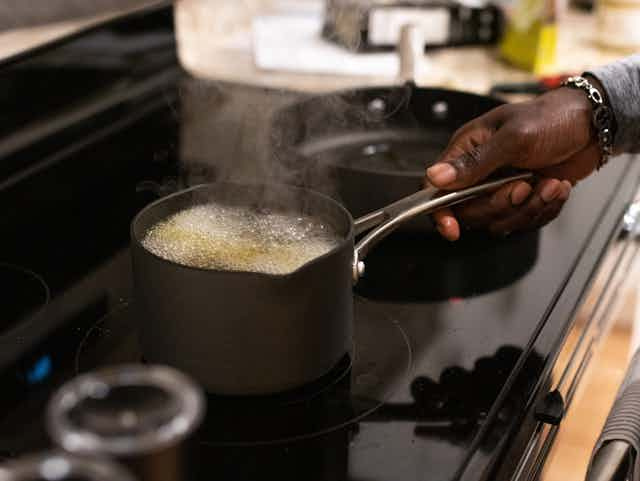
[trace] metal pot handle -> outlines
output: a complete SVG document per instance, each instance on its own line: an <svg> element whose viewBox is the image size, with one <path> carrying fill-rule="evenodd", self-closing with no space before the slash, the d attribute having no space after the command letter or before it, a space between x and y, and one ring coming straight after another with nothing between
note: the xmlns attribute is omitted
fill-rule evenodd
<svg viewBox="0 0 640 481"><path fill-rule="evenodd" d="M425 42L423 32L416 26L412 24L407 24L402 26L398 42L397 48L399 59L399 76L401 81L405 83L415 84L418 71L418 66L423 60Z"/></svg>
<svg viewBox="0 0 640 481"><path fill-rule="evenodd" d="M356 219L354 223L356 236L370 229L373 229L360 240L354 248L353 265L353 279L355 284L363 276L365 268L364 259L377 244L396 229L401 224L421 214L429 213L439 209L460 203L514 181L528 179L534 176L531 171L519 174L501 178L473 186L463 190L447 193L439 197L434 197L439 191L435 187L430 186L395 202L387 206Z"/></svg>

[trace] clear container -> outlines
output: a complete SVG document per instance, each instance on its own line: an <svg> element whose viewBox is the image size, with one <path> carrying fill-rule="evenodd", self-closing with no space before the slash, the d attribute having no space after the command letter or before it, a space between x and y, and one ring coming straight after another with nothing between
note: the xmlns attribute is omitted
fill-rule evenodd
<svg viewBox="0 0 640 481"><path fill-rule="evenodd" d="M199 387L183 374L171 368L162 366L124 365L81 375L62 386L49 403L47 415L48 432L58 446L68 452L80 455L102 455L116 458L128 466L141 481L153 479L155 481L180 479L182 472L180 449L182 444L201 422L204 411L204 396Z"/></svg>
<svg viewBox="0 0 640 481"><path fill-rule="evenodd" d="M122 467L108 460L86 457L80 457L62 452L51 452L24 457L0 465L0 481L134 481L133 477Z"/></svg>

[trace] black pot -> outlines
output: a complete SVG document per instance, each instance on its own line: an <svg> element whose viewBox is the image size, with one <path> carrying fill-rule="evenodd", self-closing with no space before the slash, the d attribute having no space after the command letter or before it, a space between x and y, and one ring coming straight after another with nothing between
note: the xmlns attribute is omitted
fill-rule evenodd
<svg viewBox="0 0 640 481"><path fill-rule="evenodd" d="M271 187L220 183L195 187L163 198L142 210L132 222L132 252L136 302L139 308L141 347L145 361L171 365L193 376L209 392L227 395L244 395L274 393L295 388L317 379L332 369L351 349L353 313L352 296L352 261L354 246L353 222L349 213L336 202L318 193L292 187L279 186ZM245 206L258 205L276 210L291 211L293 206L301 212L319 218L333 226L342 239L339 245L326 254L285 275L224 271L187 267L160 258L143 247L141 241L150 227L174 213L207 200Z"/></svg>
<svg viewBox="0 0 640 481"><path fill-rule="evenodd" d="M145 361L171 365L191 375L211 393L229 395L271 394L296 388L320 378L334 367L351 349L353 315L352 286L364 274L364 259L375 245L401 225L417 216L482 194L514 180L531 177L528 172L487 182L461 191L438 196L435 188L425 189L355 220L338 202L320 193L296 187L279 185L247 185L228 183L205 184L179 192L148 205L132 221L132 251L136 304L139 309L141 348ZM291 273L282 275L203 269L181 265L164 259L147 250L141 242L149 229L160 221L188 207L211 201L250 209L263 208L311 216L332 227L341 240L331 251L310 261ZM354 245L354 236L372 229Z"/></svg>
<svg viewBox="0 0 640 481"><path fill-rule="evenodd" d="M287 176L299 185L323 192L344 204L353 216L357 217L419 190L422 186L426 167L434 162L447 145L452 134L465 123L504 103L494 98L445 89L421 88L409 84L390 88L365 88L315 96L291 104L279 110L275 116L270 133L272 150L279 159ZM429 226L422 218L415 226Z"/></svg>

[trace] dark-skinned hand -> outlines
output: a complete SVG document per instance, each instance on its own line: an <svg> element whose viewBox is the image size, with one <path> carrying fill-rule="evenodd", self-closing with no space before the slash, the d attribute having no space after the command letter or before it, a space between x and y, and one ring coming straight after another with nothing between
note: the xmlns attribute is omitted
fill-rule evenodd
<svg viewBox="0 0 640 481"><path fill-rule="evenodd" d="M478 183L500 168L513 167L536 171L536 182L519 181L508 184L493 193L459 205L451 209L443 209L433 215L440 234L448 240L457 240L460 236L461 227L488 230L493 234L503 236L515 231L539 228L555 218L569 197L572 186L596 169L601 153L591 127L592 107L585 93L580 90L563 87L526 102L503 105L479 117L460 128L454 135L436 163L428 169L425 181L443 190L455 190ZM591 77L591 82L603 93L602 87Z"/></svg>

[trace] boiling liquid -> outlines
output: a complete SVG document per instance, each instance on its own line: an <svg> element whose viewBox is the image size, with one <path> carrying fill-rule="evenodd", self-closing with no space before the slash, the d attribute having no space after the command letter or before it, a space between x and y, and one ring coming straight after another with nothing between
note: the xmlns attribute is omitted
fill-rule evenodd
<svg viewBox="0 0 640 481"><path fill-rule="evenodd" d="M225 206L211 203L199 205L181 211L158 223L149 229L142 242L145 248L162 258L187 266L210 269L281 274L292 272L309 261L333 249L339 242L339 238L331 227L312 217L285 213L252 211L242 207Z"/></svg>

